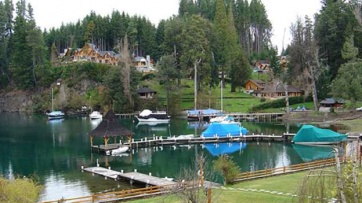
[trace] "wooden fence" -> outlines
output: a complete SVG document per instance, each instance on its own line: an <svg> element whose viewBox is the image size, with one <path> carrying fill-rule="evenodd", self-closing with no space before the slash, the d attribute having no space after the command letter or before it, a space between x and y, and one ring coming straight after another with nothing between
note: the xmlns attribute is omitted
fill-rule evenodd
<svg viewBox="0 0 362 203"><path fill-rule="evenodd" d="M89 196L74 198L62 199L51 201L47 201L42 203L72 203L105 202L110 202L124 200L149 197L152 196L159 195L173 191L174 187L180 185L176 184L164 186L155 186L143 188L124 190L112 192L95 194ZM254 179L290 173L306 170L324 167L333 165L336 163L334 158L329 159L319 160L313 162L309 162L287 166L262 170L252 171L240 173L235 179L234 182L237 182ZM339 161L343 162L347 160L341 157Z"/></svg>
<svg viewBox="0 0 362 203"><path fill-rule="evenodd" d="M131 199L148 197L151 196L158 195L172 191L171 189L173 185L169 186L155 186L143 188L124 190L112 192L102 193L98 193L88 196L73 198L62 199L50 201L42 202L45 203L78 203L99 202L111 202L115 201Z"/></svg>
<svg viewBox="0 0 362 203"><path fill-rule="evenodd" d="M240 173L235 179L234 182L238 182L248 180L260 178L263 178L271 176L280 175L284 174L297 172L311 169L324 167L333 165L336 163L334 158L330 158L332 159L326 159L309 162L298 164L293 165L267 169L263 170L252 171ZM343 161L342 157L340 161Z"/></svg>

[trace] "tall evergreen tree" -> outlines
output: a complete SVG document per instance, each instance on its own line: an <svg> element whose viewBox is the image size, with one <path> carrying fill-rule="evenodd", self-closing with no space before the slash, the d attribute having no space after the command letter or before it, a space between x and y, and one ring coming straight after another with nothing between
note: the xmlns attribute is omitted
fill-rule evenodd
<svg viewBox="0 0 362 203"><path fill-rule="evenodd" d="M214 58L217 65L221 70L220 69L222 76L222 84L225 84L224 75L230 70L231 58L232 58L231 54L232 48L230 45L232 40L230 34L231 34L229 28L230 30L226 9L225 1L223 0L216 0L216 6L214 22L215 36L215 41L213 44Z"/></svg>
<svg viewBox="0 0 362 203"><path fill-rule="evenodd" d="M265 7L260 0L251 0L250 5L250 15L251 35L253 40L251 44L252 46L252 51L259 54L263 52L264 48L266 48L271 38L271 34L272 26L267 16L267 15Z"/></svg>
<svg viewBox="0 0 362 203"><path fill-rule="evenodd" d="M322 6L321 13L316 16L315 31L316 38L318 42L319 52L321 58L326 61L329 67L332 75L332 79L334 79L338 72L339 67L345 62L341 55L341 51L346 38L355 32L354 28L358 26L351 7L343 0L322 0Z"/></svg>
<svg viewBox="0 0 362 203"><path fill-rule="evenodd" d="M193 70L194 74L195 84L194 90L195 98L194 96L195 101L194 108L197 109L198 104L197 102L198 92L202 83L210 84L209 83L210 61L211 52L210 51L210 42L208 37L210 36L212 28L211 27L211 23L207 20L198 15L192 15L186 19L186 21L180 37L182 38L182 49L181 62L187 70Z"/></svg>

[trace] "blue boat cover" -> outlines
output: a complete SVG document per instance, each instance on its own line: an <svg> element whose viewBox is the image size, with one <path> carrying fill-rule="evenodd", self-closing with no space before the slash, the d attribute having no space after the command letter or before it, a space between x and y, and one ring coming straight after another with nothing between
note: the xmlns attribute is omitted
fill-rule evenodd
<svg viewBox="0 0 362 203"><path fill-rule="evenodd" d="M339 142L343 141L347 139L347 135L336 132L329 129L324 129L316 127L312 125L303 125L302 127L293 138L293 142L297 143L298 142Z"/></svg>
<svg viewBox="0 0 362 203"><path fill-rule="evenodd" d="M238 142L232 142L230 143L211 143L205 144L205 148L209 151L212 156L219 156L225 154L231 154L235 152L243 149L246 148L247 144L246 143Z"/></svg>
<svg viewBox="0 0 362 203"><path fill-rule="evenodd" d="M191 110L187 110L187 114L190 115L196 115L200 114L205 115L217 115L222 114L221 110L219 110L208 108L210 109L201 109Z"/></svg>
<svg viewBox="0 0 362 203"><path fill-rule="evenodd" d="M225 137L229 135L233 136L237 136L246 135L248 131L247 129L243 127L238 123L219 123L215 122L217 123L211 123L208 128L204 131L203 131L201 135L204 137L213 137L217 135L219 137Z"/></svg>

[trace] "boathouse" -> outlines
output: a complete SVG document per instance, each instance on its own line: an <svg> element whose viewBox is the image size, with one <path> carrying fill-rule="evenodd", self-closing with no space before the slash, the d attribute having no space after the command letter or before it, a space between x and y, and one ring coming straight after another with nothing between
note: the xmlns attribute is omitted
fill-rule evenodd
<svg viewBox="0 0 362 203"><path fill-rule="evenodd" d="M89 133L90 137L90 142L92 149L97 147L98 151L105 151L111 149L118 148L121 144L122 141L124 137L126 138L125 142L130 143L133 135L134 133L131 131L122 126L118 121L118 119L112 110L109 110L106 114L101 122L94 130ZM93 144L96 137L99 137L103 139L104 143L104 145L98 145L96 146ZM114 139L113 144L109 144L109 140L112 138Z"/></svg>

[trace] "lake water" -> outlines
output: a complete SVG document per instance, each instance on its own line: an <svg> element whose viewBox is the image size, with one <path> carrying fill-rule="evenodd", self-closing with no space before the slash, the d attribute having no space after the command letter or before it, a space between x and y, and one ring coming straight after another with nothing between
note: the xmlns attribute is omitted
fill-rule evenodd
<svg viewBox="0 0 362 203"><path fill-rule="evenodd" d="M90 151L90 141L88 133L94 129L99 123L88 118L72 117L62 120L48 121L45 115L29 115L18 113L0 113L0 175L11 178L19 176L36 176L45 187L39 201L54 200L88 195L93 193L123 189L128 189L136 186L131 186L127 183L110 180L81 171L81 166L87 167L99 165L105 167L110 167L114 170L128 172L136 169L140 172L161 177L178 177L181 169L192 166L199 154L203 154L209 164L222 153L228 153L238 165L242 171L255 170L285 166L299 163L329 156L331 149L309 148L303 148L299 149L287 143L251 142L246 143L197 145L182 146L156 147L141 149L135 149L127 156L116 157L100 155ZM119 119L120 123L135 133L134 139L156 136L169 136L187 134L199 135L205 128L207 124L190 123L182 119L172 119L170 124L156 125L138 125L130 119ZM248 129L250 133L281 134L287 131L295 134L301 126L296 124L245 122L241 124Z"/></svg>

